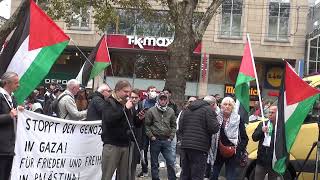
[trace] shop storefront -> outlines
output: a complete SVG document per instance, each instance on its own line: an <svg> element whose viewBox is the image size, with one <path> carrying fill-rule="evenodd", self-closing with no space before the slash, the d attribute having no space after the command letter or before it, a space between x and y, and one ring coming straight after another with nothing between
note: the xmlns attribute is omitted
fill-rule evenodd
<svg viewBox="0 0 320 180"><path fill-rule="evenodd" d="M233 58L226 57L222 57L218 59L215 58L214 55L210 55L208 79L208 94L218 94L226 96L234 96L234 88L239 70L242 57L231 57ZM260 60L255 62L260 89L263 97L268 100L276 100L281 81L282 77L283 69L281 63L275 61L271 61L267 59L258 59ZM251 87L249 92L252 105L254 101L258 101L258 97L256 85L256 81L252 81L250 85Z"/></svg>
<svg viewBox="0 0 320 180"><path fill-rule="evenodd" d="M112 63L112 66L107 67L105 71L105 78L108 84L113 87L116 81L120 79L126 79L133 84L134 88L145 89L150 85L154 85L159 89L163 89L165 81L165 77L167 72L167 64L169 63L169 59L166 53L166 47L172 43L173 39L162 37L157 38L153 37L132 36L120 35L107 35L107 42ZM85 57L76 48L71 46L66 49L52 69L43 84L47 84L53 81L63 84L66 79L75 78L79 71L85 61ZM201 45L198 45L194 52L193 58L187 74L186 73L187 85L186 95L197 95L198 82L199 80L201 52ZM80 48L87 57L93 48L84 48ZM68 74L68 78L61 77L61 74Z"/></svg>

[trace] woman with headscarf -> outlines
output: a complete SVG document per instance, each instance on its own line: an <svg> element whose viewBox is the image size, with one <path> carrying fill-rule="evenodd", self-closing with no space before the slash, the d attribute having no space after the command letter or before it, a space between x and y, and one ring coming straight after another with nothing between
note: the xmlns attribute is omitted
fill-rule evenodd
<svg viewBox="0 0 320 180"><path fill-rule="evenodd" d="M210 152L210 160L213 167L212 175L209 180L217 180L219 176L222 166L225 165L226 171L226 176L227 180L233 180L237 179L238 175L236 169L240 168L240 158L245 151L248 141L248 137L246 133L244 120L240 119L240 117L235 110L235 101L230 97L225 97L221 103L221 111L218 115L217 118L220 125L220 130L217 134L213 135L211 147Z"/></svg>

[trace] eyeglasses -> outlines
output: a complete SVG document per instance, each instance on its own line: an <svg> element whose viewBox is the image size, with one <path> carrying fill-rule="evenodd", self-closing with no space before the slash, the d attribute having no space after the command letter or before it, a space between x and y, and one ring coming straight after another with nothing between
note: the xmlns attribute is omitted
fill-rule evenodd
<svg viewBox="0 0 320 180"><path fill-rule="evenodd" d="M132 99L139 99L139 97L131 96Z"/></svg>

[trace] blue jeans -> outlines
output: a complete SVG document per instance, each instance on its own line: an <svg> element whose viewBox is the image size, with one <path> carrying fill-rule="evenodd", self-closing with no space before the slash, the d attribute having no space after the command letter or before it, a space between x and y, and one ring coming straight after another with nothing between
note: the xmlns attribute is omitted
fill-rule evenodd
<svg viewBox="0 0 320 180"><path fill-rule="evenodd" d="M225 164L226 172L225 170L226 175L225 175L227 180L233 180L237 179L238 174L237 171L238 167L238 163L235 155L233 157L229 158L225 158L221 157L217 152L217 158L213 166L212 177L211 175L210 180L218 180L219 175L223 164Z"/></svg>
<svg viewBox="0 0 320 180"><path fill-rule="evenodd" d="M174 165L174 160L172 156L172 154L171 141L165 140L159 140L157 139L153 141L150 141L150 145L151 163L151 170L152 180L160 180L159 175L159 164L158 160L160 152L162 154L166 161L168 177L168 180L176 180Z"/></svg>
<svg viewBox="0 0 320 180"><path fill-rule="evenodd" d="M177 140L176 136L175 136L171 143L172 152L173 156L174 164L176 164L176 148Z"/></svg>

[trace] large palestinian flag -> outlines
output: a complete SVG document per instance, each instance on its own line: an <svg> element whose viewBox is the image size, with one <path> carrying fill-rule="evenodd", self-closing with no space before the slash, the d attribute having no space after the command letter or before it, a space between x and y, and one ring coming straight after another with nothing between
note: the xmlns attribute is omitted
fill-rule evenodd
<svg viewBox="0 0 320 180"><path fill-rule="evenodd" d="M237 100L240 104L238 114L243 118L240 118L246 121L248 120L249 106L250 97L249 95L250 81L256 80L255 79L255 66L251 49L251 45L249 39L245 45L243 56L241 63L239 72L237 78L235 88L235 95Z"/></svg>
<svg viewBox="0 0 320 180"><path fill-rule="evenodd" d="M48 73L54 63L68 44L69 38L45 13L31 0L30 0L30 4L26 11L23 21L19 24L10 40L0 56L0 75L7 71L16 72L20 78L20 86L15 93L18 102L20 105L39 84Z"/></svg>
<svg viewBox="0 0 320 180"><path fill-rule="evenodd" d="M100 40L96 46L92 51L86 62L84 64L76 78L80 81L82 85L87 85L88 81L92 79L101 73L107 67L111 64L110 56L109 53L107 45L107 39L105 34L104 36L102 36Z"/></svg>
<svg viewBox="0 0 320 180"><path fill-rule="evenodd" d="M273 156L273 169L280 174L284 174L289 157L289 153L298 133L303 122L318 97L320 91L312 87L304 81L298 76L290 65L286 62L286 67L278 101L278 108L277 119L275 129L274 143L273 145L274 149Z"/></svg>

